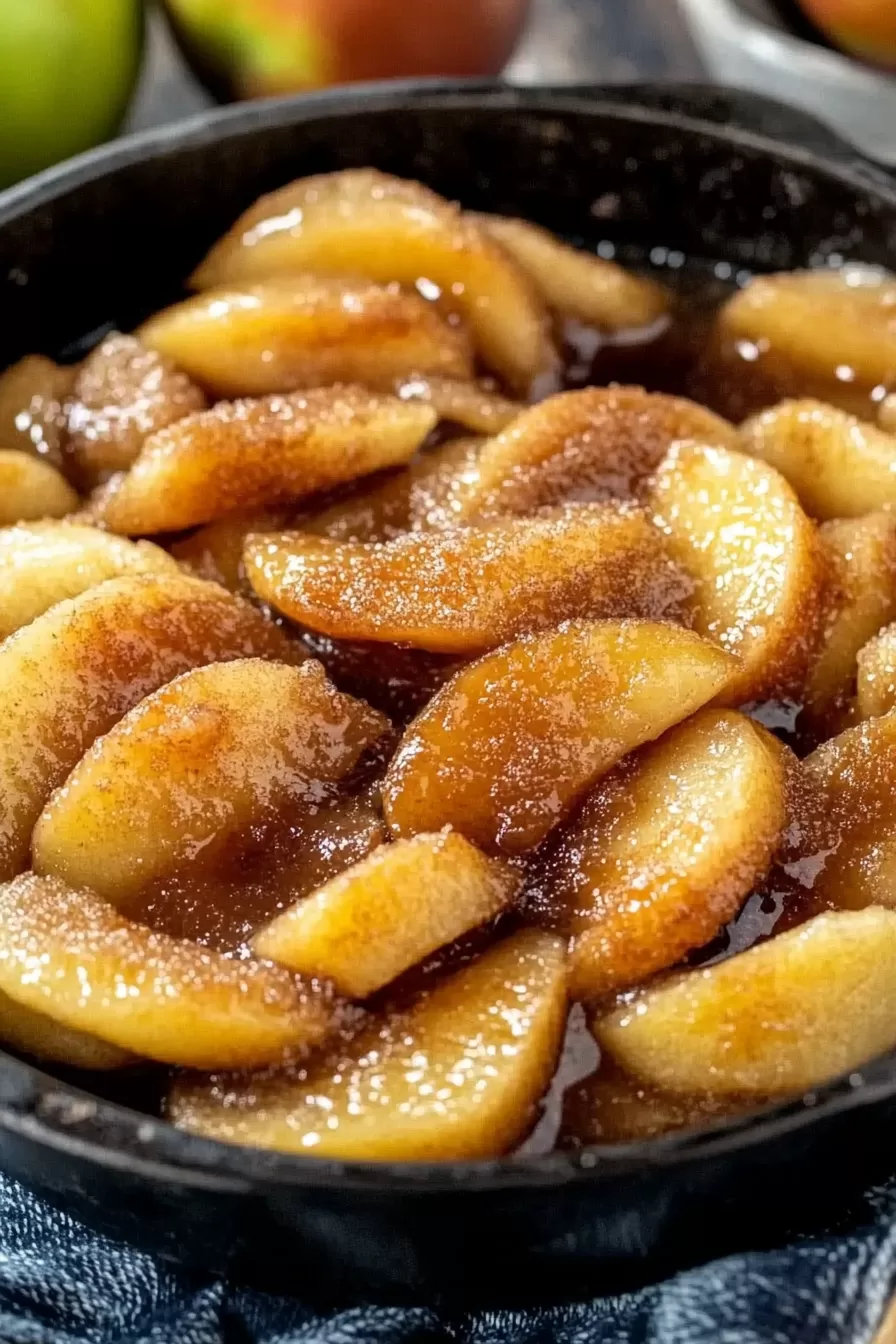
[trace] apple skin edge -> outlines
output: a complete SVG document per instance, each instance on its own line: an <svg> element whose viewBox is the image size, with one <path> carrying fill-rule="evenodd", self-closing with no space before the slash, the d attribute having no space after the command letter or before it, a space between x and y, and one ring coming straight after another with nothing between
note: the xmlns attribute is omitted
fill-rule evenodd
<svg viewBox="0 0 896 1344"><path fill-rule="evenodd" d="M0 189L65 158L101 143L120 129L139 75L145 39L144 0L16 0L0 6Z"/></svg>
<svg viewBox="0 0 896 1344"><path fill-rule="evenodd" d="M416 9L411 21L406 0L161 0L175 38L193 73L213 96L222 102L315 89L338 83L404 76L465 76L497 74L508 61L525 24L530 0L445 0Z"/></svg>

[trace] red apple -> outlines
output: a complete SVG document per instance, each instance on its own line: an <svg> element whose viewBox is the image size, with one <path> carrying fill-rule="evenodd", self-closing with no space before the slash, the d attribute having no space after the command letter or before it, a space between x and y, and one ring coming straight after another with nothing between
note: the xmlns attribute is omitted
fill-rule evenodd
<svg viewBox="0 0 896 1344"><path fill-rule="evenodd" d="M803 7L816 26L837 46L864 60L896 69L896 0L802 0Z"/></svg>
<svg viewBox="0 0 896 1344"><path fill-rule="evenodd" d="M415 5L409 0L164 0L175 32L187 57L197 74L219 98L240 98L290 92L342 82L404 76L497 74L509 58L525 20L529 0L425 0Z"/></svg>

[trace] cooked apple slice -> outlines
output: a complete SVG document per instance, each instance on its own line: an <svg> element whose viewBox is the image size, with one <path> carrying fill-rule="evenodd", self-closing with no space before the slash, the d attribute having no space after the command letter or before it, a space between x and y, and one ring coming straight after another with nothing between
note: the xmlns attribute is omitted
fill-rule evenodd
<svg viewBox="0 0 896 1344"><path fill-rule="evenodd" d="M217 661L258 656L300 662L304 653L257 611L214 584L175 575L129 577L110 580L69 601L58 603L0 646L0 701L4 705L0 729L0 881L13 876L26 866L32 829L52 790L62 783L89 746L141 699L187 669Z"/></svg>
<svg viewBox="0 0 896 1344"><path fill-rule="evenodd" d="M0 374L0 450L19 449L44 459L56 466L62 466L66 424L65 402L73 387L76 370L58 365L41 355L28 355Z"/></svg>
<svg viewBox="0 0 896 1344"><path fill-rule="evenodd" d="M735 447L737 436L735 428L695 403L676 397L648 393L637 387L589 388L555 395L526 410L487 444L479 458L479 482L468 494L465 506L466 515L527 514L541 507L572 501L631 497L658 465L671 443L684 439Z"/></svg>
<svg viewBox="0 0 896 1344"><path fill-rule="evenodd" d="M896 913L878 908L820 914L799 927L713 966L688 971L635 995L594 1022L598 1042L621 1066L653 1087L681 1093L770 1097L814 1088L896 1046Z"/></svg>
<svg viewBox="0 0 896 1344"><path fill-rule="evenodd" d="M561 839L547 866L544 887L547 910L555 926L572 935L571 988L572 997L590 999L637 984L710 941L736 913L756 882L765 875L786 822L784 748L770 747L766 731L737 712L706 708L632 756L600 780Z"/></svg>
<svg viewBox="0 0 896 1344"><path fill-rule="evenodd" d="M520 884L520 876L508 865L484 855L461 836L447 830L387 844L313 894L292 906L256 935L252 944L257 954L309 976L331 981L339 992L356 999L366 997L436 950L496 916L510 903Z"/></svg>
<svg viewBox="0 0 896 1344"><path fill-rule="evenodd" d="M603 1060L598 1072L564 1093L560 1145L564 1148L646 1141L670 1133L702 1127L742 1110L756 1107L760 1102L754 1097L739 1105L737 1098L698 1095L682 1096L649 1087L622 1071L609 1060Z"/></svg>
<svg viewBox="0 0 896 1344"><path fill-rule="evenodd" d="M435 413L428 407L346 386L230 403L221 402L211 410L192 415L150 437L130 471L114 479L92 502L97 521L115 533L133 534L173 531L216 520L237 509L252 510L299 499L409 460L435 423Z"/></svg>
<svg viewBox="0 0 896 1344"><path fill-rule="evenodd" d="M336 638L395 642L435 652L474 653L493 647L521 633L546 629L569 617L627 615L675 617L681 611L688 583L666 557L663 538L642 511L629 505L587 505L544 518L501 520L486 527L455 528L443 532L401 536L386 544L339 543L297 532L247 539L246 562L249 578L261 598L308 628Z"/></svg>
<svg viewBox="0 0 896 1344"><path fill-rule="evenodd" d="M476 466L483 439L463 438L450 441L415 458L407 468L365 491L334 504L320 513L301 520L303 531L335 540L366 543L389 541L407 531L443 529L457 524L465 497L476 479Z"/></svg>
<svg viewBox="0 0 896 1344"><path fill-rule="evenodd" d="M180 1128L228 1142L350 1160L441 1161L496 1157L508 1151L529 1130L558 1058L566 1014L565 966L562 941L529 929L509 938L420 998L408 1011L374 1019L345 1049L337 1050L304 1070L252 1076L185 1077L174 1082L167 1114Z"/></svg>
<svg viewBox="0 0 896 1344"><path fill-rule="evenodd" d="M877 632L896 617L896 517L883 511L862 517L830 521L818 529L827 568L822 620L817 649L811 664L803 698L805 719L817 736L826 736L835 729L856 689L858 653Z"/></svg>
<svg viewBox="0 0 896 1344"><path fill-rule="evenodd" d="M864 396L870 415L873 404L869 397L873 388L891 386L896 378L896 324L892 321L896 295L896 277L875 268L854 265L835 270L802 271L755 277L729 300L721 314L721 331L729 341L749 344L751 362L787 395L811 394L853 410Z"/></svg>
<svg viewBox="0 0 896 1344"><path fill-rule="evenodd" d="M0 529L0 640L27 624L59 601L76 596L109 578L139 573L176 574L180 572L177 563L159 547L144 541L134 543L114 537L98 529L61 522L41 522Z"/></svg>
<svg viewBox="0 0 896 1344"><path fill-rule="evenodd" d="M319 984L304 984L285 969L253 960L234 959L134 924L89 890L73 890L54 878L25 874L0 887L0 990L27 1009L45 1014L60 1024L159 1062L203 1069L256 1067L275 1062L319 1043L335 1025L334 1005Z"/></svg>
<svg viewBox="0 0 896 1344"><path fill-rule="evenodd" d="M500 247L455 206L417 183L395 178L368 168L304 178L260 199L213 249L192 278L192 287L200 289L298 272L362 276L377 282L419 286L425 295L441 294L445 306L462 315L486 364L523 391L551 359L542 306L526 277Z"/></svg>
<svg viewBox="0 0 896 1344"><path fill-rule="evenodd" d="M280 530L291 520L294 511L284 508L230 513L215 521L197 529L188 536L170 545L170 554L197 577L218 583L237 594L254 597L254 592L248 580L243 559L246 538L249 534Z"/></svg>
<svg viewBox="0 0 896 1344"><path fill-rule="evenodd" d="M890 624L860 650L857 659L857 706L859 719L864 719L885 714L896 707L896 624Z"/></svg>
<svg viewBox="0 0 896 1344"><path fill-rule="evenodd" d="M522 853L535 847L563 820L596 779L637 746L654 739L720 693L738 668L735 659L687 630L648 621L572 622L556 631L519 640L457 672L410 725L389 768L383 786L384 813L394 835L403 837L449 825L489 852Z"/></svg>
<svg viewBox="0 0 896 1344"><path fill-rule="evenodd" d="M591 252L568 245L547 230L522 219L476 213L474 218L483 230L511 256L528 277L547 306L555 312L596 327L616 331L649 326L669 312L669 297L655 281L631 273L622 267Z"/></svg>
<svg viewBox="0 0 896 1344"><path fill-rule="evenodd" d="M896 502L896 436L834 407L814 400L787 400L747 420L741 429L742 450L769 463L789 481L808 513L819 520L858 516Z"/></svg>
<svg viewBox="0 0 896 1344"><path fill-rule="evenodd" d="M80 498L61 474L49 463L17 450L4 450L0 447L0 526L41 518L59 518L78 508Z"/></svg>
<svg viewBox="0 0 896 1344"><path fill-rule="evenodd" d="M425 377L416 374L408 378L396 380L394 391L402 400L421 401L433 407L440 419L452 422L474 434L488 435L497 433L525 408L521 404L508 399L478 382L453 380L443 376L431 374Z"/></svg>
<svg viewBox="0 0 896 1344"><path fill-rule="evenodd" d="M390 391L395 380L413 373L433 373L463 380L472 378L472 354L465 330L442 319L435 308L417 294L400 291L397 287L325 276L282 275L257 283L214 289L158 313L139 330L144 344L168 357L218 397L258 396L338 383L359 383L377 390Z"/></svg>
<svg viewBox="0 0 896 1344"><path fill-rule="evenodd" d="M70 886L89 887L120 909L129 911L146 885L168 879L185 867L212 867L225 851L234 859L243 836L281 820L300 824L302 816L317 809L330 791L389 726L384 716L335 690L318 663L308 662L297 668L250 658L191 670L139 703L88 751L62 787L50 799L35 827L32 845L34 871L62 879Z"/></svg>
<svg viewBox="0 0 896 1344"><path fill-rule="evenodd" d="M136 1062L136 1056L96 1037L62 1025L43 1013L25 1007L5 994L0 993L0 1041L15 1050L39 1060L74 1068L95 1071L109 1071L126 1067Z"/></svg>
<svg viewBox="0 0 896 1344"><path fill-rule="evenodd" d="M823 591L824 568L816 532L784 478L768 466L730 450L679 444L670 450L655 476L648 501L668 539L671 555L695 582L692 612L695 630L740 657L743 672L724 688L724 704L734 705L776 697L799 696L815 646Z"/></svg>
<svg viewBox="0 0 896 1344"><path fill-rule="evenodd" d="M67 408L68 437L65 449L82 486L93 486L135 461L147 436L206 406L204 393L166 357L150 349L133 336L114 333L101 342L80 367Z"/></svg>

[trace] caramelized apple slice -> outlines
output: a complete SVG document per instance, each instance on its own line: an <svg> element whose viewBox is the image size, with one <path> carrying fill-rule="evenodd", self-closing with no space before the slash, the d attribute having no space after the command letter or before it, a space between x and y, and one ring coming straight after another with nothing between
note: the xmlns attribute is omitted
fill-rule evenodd
<svg viewBox="0 0 896 1344"><path fill-rule="evenodd" d="M297 663L303 655L280 630L250 606L218 586L175 575L130 577L111 580L69 601L60 602L5 641L0 650L0 700L4 706L0 729L0 881L15 875L26 866L32 829L52 790L62 783L89 746L141 699L189 668L232 658L263 656Z"/></svg>
<svg viewBox="0 0 896 1344"><path fill-rule="evenodd" d="M396 380L394 391L402 400L424 402L435 410L440 420L450 421L474 434L488 435L498 433L524 408L520 403L510 400L478 382L453 380L442 376L431 374L425 377L416 374L410 378Z"/></svg>
<svg viewBox="0 0 896 1344"><path fill-rule="evenodd" d="M883 715L896 707L896 624L890 624L860 650L857 659L857 703L858 715L862 719Z"/></svg>
<svg viewBox="0 0 896 1344"><path fill-rule="evenodd" d="M556 395L526 410L486 446L479 459L479 482L466 498L466 515L523 514L561 502L630 497L659 463L667 449L677 440L692 439L721 446L735 446L736 429L701 406L682 398L648 393L637 387L590 388Z"/></svg>
<svg viewBox="0 0 896 1344"><path fill-rule="evenodd" d="M656 282L629 272L622 267L590 252L564 243L547 230L521 219L492 215L479 214L472 216L483 230L511 256L528 277L547 306L557 313L599 328L618 331L648 326L666 315L669 309L668 296Z"/></svg>
<svg viewBox="0 0 896 1344"><path fill-rule="evenodd" d="M735 914L757 881L765 875L786 821L783 748L772 747L764 730L736 712L706 708L624 762L599 782L562 838L548 865L545 888L551 920L572 935L571 988L572 997L590 999L639 983L710 941Z"/></svg>
<svg viewBox="0 0 896 1344"><path fill-rule="evenodd" d="M0 887L0 990L25 1008L44 1013L65 1027L96 1036L110 1044L160 1062L204 1069L262 1066L319 1043L334 1025L334 1008L320 985L302 983L284 969L253 960L239 960L157 933L129 921L89 890L72 890L56 879L26 874Z"/></svg>
<svg viewBox="0 0 896 1344"><path fill-rule="evenodd" d="M251 533L261 533L282 529L290 520L293 511L284 508L232 513L202 527L170 546L170 554L198 577L218 583L234 593L252 597L255 593L248 580L243 559L246 538Z"/></svg>
<svg viewBox="0 0 896 1344"><path fill-rule="evenodd" d="M61 522L41 522L0 529L0 640L27 624L59 601L76 596L109 578L140 573L179 574L178 564L165 552L147 541L133 543L112 536L98 529Z"/></svg>
<svg viewBox="0 0 896 1344"><path fill-rule="evenodd" d="M802 764L808 791L807 811L783 860L811 892L813 907L858 909L873 904L896 907L896 818L891 802L896 784L896 715L889 713L849 729L817 748Z"/></svg>
<svg viewBox="0 0 896 1344"><path fill-rule="evenodd" d="M788 480L808 513L819 520L858 516L896 502L896 436L839 409L814 400L787 400L751 418L741 427L742 450L769 463Z"/></svg>
<svg viewBox="0 0 896 1344"><path fill-rule="evenodd" d="M145 885L165 880L187 866L210 867L226 852L235 858L242 836L282 819L298 824L324 800L328 789L351 770L365 750L385 732L389 721L372 709L335 691L318 663L308 662L299 669L249 658L192 670L143 700L90 749L63 786L53 795L35 826L32 844L34 871L64 879L69 885L89 887L121 909L129 910Z"/></svg>
<svg viewBox="0 0 896 1344"><path fill-rule="evenodd" d="M594 1028L599 1043L619 1064L651 1086L675 1092L769 1097L808 1090L871 1061L873 1057L896 1046L896 912L871 908L819 915L799 927L713 966L688 971L630 997L624 1004L597 1018Z"/></svg>
<svg viewBox="0 0 896 1344"><path fill-rule="evenodd" d="M0 377L0 450L18 449L45 459L58 467L62 465L66 425L65 401L72 389L75 373L74 369L62 367L40 355L28 355L7 369Z"/></svg>
<svg viewBox="0 0 896 1344"><path fill-rule="evenodd" d="M112 473L127 468L137 457L147 436L206 406L204 393L173 363L132 336L115 333L107 337L85 361L78 373L68 411L67 453L83 486L92 486L108 478Z"/></svg>
<svg viewBox="0 0 896 1344"><path fill-rule="evenodd" d="M433 699L409 727L388 770L383 787L384 813L394 835L407 836L451 825L487 851L525 852L541 842L598 778L634 748L657 737L720 693L737 670L735 659L690 632L671 625L644 621L570 623L551 633L519 640L461 670Z"/></svg>
<svg viewBox="0 0 896 1344"><path fill-rule="evenodd" d="M395 642L435 652L470 653L493 647L521 633L546 629L567 618L582 616L642 615L673 616L681 610L688 584L666 557L663 539L642 511L627 505L594 505L573 509L553 517L503 520L484 528L456 528L444 532L402 536L384 545L334 542L295 532L247 540L246 561L249 577L259 596L289 617L318 632L339 638Z"/></svg>
<svg viewBox="0 0 896 1344"><path fill-rule="evenodd" d="M79 497L62 475L49 463L16 450L0 450L0 527L24 521L43 518L58 518L78 508Z"/></svg>
<svg viewBox="0 0 896 1344"><path fill-rule="evenodd" d="M124 1068L136 1062L136 1057L131 1053L91 1035L62 1025L51 1017L23 1006L5 994L0 993L0 1041L17 1051L39 1060L74 1068L103 1072Z"/></svg>
<svg viewBox="0 0 896 1344"><path fill-rule="evenodd" d="M475 223L442 198L417 183L394 178L369 168L303 178L260 200L242 216L202 263L190 282L196 289L262 279L276 274L302 272L362 276L380 283L396 282L413 288L419 282L426 296L440 291L445 303L463 317L485 362L514 386L524 389L550 360L543 310L526 277Z"/></svg>
<svg viewBox="0 0 896 1344"><path fill-rule="evenodd" d="M159 313L140 329L142 342L171 359L218 397L256 396L339 383L357 383L389 392L395 380L414 372L440 374L462 380L472 378L472 358L467 335L458 325L449 325L423 297L388 286L323 276L278 276L256 284L214 289Z"/></svg>
<svg viewBox="0 0 896 1344"><path fill-rule="evenodd" d="M255 953L306 975L331 981L339 992L354 998L366 997L439 948L498 915L512 899L521 882L517 873L503 862L485 856L461 836L447 830L385 845L312 895L296 903L253 938Z"/></svg>
<svg viewBox="0 0 896 1344"><path fill-rule="evenodd" d="M736 705L765 698L799 696L814 649L825 573L815 531L783 477L766 465L728 450L682 444L672 448L655 475L649 501L668 539L672 556L694 579L693 618L695 630L739 656L744 670L724 690L724 704Z"/></svg>
<svg viewBox="0 0 896 1344"><path fill-rule="evenodd" d="M150 437L130 471L114 479L93 504L98 521L115 533L136 534L172 531L217 519L237 509L252 510L299 499L410 459L436 421L432 409L350 386L231 403L221 402L211 410L192 415Z"/></svg>
<svg viewBox="0 0 896 1344"><path fill-rule="evenodd" d="M565 1148L646 1141L669 1133L699 1128L741 1110L757 1106L758 1102L755 1097L739 1106L737 1098L697 1095L679 1095L647 1087L606 1059L598 1072L564 1093L560 1145Z"/></svg>
<svg viewBox="0 0 896 1344"><path fill-rule="evenodd" d="M815 732L826 736L836 725L856 689L857 653L886 624L896 618L896 517L883 511L853 519L833 520L818 529L828 572L818 648L812 662L804 693L804 714Z"/></svg>
<svg viewBox="0 0 896 1344"><path fill-rule="evenodd" d="M483 439L463 438L450 441L415 458L407 468L365 491L332 505L320 513L300 521L303 531L335 540L366 543L389 541L407 531L442 529L457 524L465 498L476 478L476 466Z"/></svg>
<svg viewBox="0 0 896 1344"><path fill-rule="evenodd" d="M749 360L788 396L806 391L852 410L863 395L871 412L870 392L877 387L891 387L896 381L896 323L892 320L896 296L896 278L874 268L852 265L839 270L806 271L755 277L726 304L721 316L721 331L728 341L749 347Z"/></svg>
<svg viewBox="0 0 896 1344"><path fill-rule="evenodd" d="M373 1020L345 1049L337 1050L304 1070L252 1076L187 1077L174 1082L167 1113L178 1127L227 1142L351 1160L437 1161L497 1157L509 1150L528 1131L557 1061L566 1013L565 971L562 941L530 929L508 939L421 997L408 1011Z"/></svg>

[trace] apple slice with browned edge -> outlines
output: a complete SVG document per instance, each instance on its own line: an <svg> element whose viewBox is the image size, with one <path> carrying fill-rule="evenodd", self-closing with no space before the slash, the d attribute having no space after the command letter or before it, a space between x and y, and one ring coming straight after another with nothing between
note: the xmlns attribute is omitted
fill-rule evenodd
<svg viewBox="0 0 896 1344"><path fill-rule="evenodd" d="M261 199L239 219L198 268L190 282L196 290L261 280L279 274L296 272L359 276L384 284L394 282L436 297L463 318L485 363L523 393L553 359L543 306L526 276L471 218L424 186L370 169L356 169L300 179Z"/></svg>
<svg viewBox="0 0 896 1344"><path fill-rule="evenodd" d="M287 970L254 960L236 959L131 923L92 891L71 889L57 879L26 874L0 886L0 991L28 1010L45 1014L65 1028L94 1035L114 1046L161 1062L204 1069L253 1067L278 1062L320 1043L337 1023L333 1001L320 985L301 982Z"/></svg>
<svg viewBox="0 0 896 1344"><path fill-rule="evenodd" d="M719 694L738 670L736 659L693 633L670 624L635 621L571 622L552 632L515 641L461 670L439 691L408 728L389 767L383 786L384 813L394 835L407 836L451 825L488 852L523 853L538 845L598 779L634 748L653 740Z"/></svg>
<svg viewBox="0 0 896 1344"><path fill-rule="evenodd" d="M802 1092L862 1066L896 1045L896 912L873 907L865 910L826 913L722 962L686 972L626 997L621 1005L598 1015L593 1026L599 1045L623 1068L653 1087L686 1094L770 1097Z"/></svg>
<svg viewBox="0 0 896 1344"><path fill-rule="evenodd" d="M345 1160L442 1161L497 1157L508 1151L530 1129L557 1062L566 1016L566 980L563 941L549 934L528 929L504 941L421 996L407 1011L373 1017L356 1038L303 1069L244 1076L185 1077L175 1082L168 1100L167 1116L182 1129L227 1142Z"/></svg>

